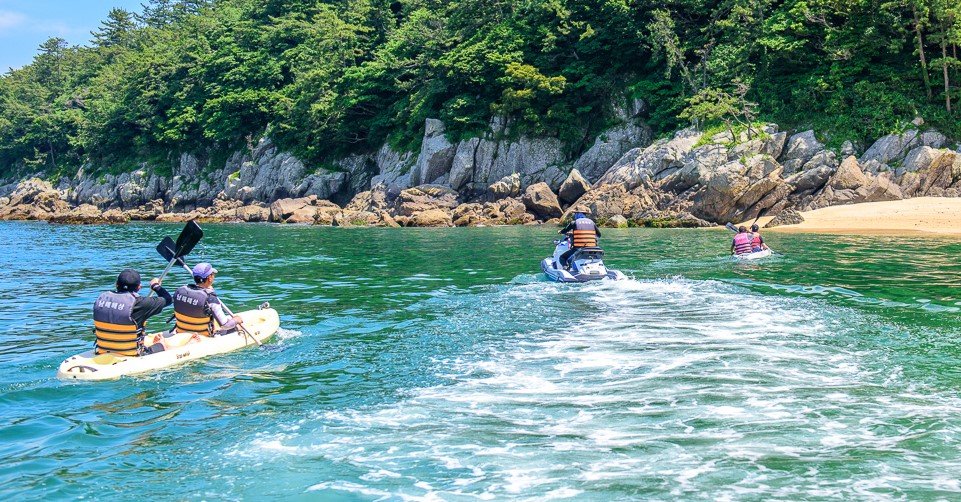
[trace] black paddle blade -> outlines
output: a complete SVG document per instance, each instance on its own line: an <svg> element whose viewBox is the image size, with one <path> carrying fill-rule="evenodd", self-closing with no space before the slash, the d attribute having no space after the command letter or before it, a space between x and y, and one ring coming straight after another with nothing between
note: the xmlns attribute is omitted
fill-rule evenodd
<svg viewBox="0 0 961 502"><path fill-rule="evenodd" d="M733 224L729 222L725 225L725 228L736 233L739 232L738 228Z"/></svg>
<svg viewBox="0 0 961 502"><path fill-rule="evenodd" d="M168 262L174 258L176 245L174 241L168 236L163 239L158 245L156 249L161 256Z"/></svg>
<svg viewBox="0 0 961 502"><path fill-rule="evenodd" d="M176 257L175 251L176 243L169 237L165 237L164 239L156 248L158 252L168 263ZM186 266L183 258L177 257L177 265L182 266Z"/></svg>
<svg viewBox="0 0 961 502"><path fill-rule="evenodd" d="M192 220L187 223L176 241L176 252L175 256L179 258L187 255L200 240L203 236L203 231L196 222L196 221Z"/></svg>
<svg viewBox="0 0 961 502"><path fill-rule="evenodd" d="M764 208L759 211L753 223L757 223L757 221L767 213L770 208L769 206L768 208Z"/></svg>

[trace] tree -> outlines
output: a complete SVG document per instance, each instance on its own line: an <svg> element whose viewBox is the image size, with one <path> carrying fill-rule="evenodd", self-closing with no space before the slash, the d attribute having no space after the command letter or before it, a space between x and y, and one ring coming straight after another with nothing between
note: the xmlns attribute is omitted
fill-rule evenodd
<svg viewBox="0 0 961 502"><path fill-rule="evenodd" d="M118 8L112 8L108 14L108 19L101 22L101 27L97 30L92 32L94 45L101 48L110 48L114 47L123 48L129 48L134 38L134 31L137 27L134 15L125 10Z"/></svg>

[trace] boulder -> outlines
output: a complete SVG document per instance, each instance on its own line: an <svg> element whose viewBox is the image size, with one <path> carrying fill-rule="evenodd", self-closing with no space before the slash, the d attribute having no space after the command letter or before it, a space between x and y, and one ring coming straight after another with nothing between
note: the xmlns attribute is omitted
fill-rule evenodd
<svg viewBox="0 0 961 502"><path fill-rule="evenodd" d="M66 212L70 210L70 204L63 200L60 192L48 182L37 178L32 178L19 183L14 191L10 195L8 204L0 209L0 220L8 219L17 220L46 220L53 214Z"/></svg>
<svg viewBox="0 0 961 502"><path fill-rule="evenodd" d="M614 185L600 185L586 194L568 209L560 219L566 221L572 218L574 210L586 209L590 216L596 220L607 220L619 215L631 219L638 218L657 207L647 185L641 185L629 191L621 184Z"/></svg>
<svg viewBox="0 0 961 502"><path fill-rule="evenodd" d="M840 153L841 157L856 156L856 149L854 144L850 141L844 141L840 148Z"/></svg>
<svg viewBox="0 0 961 502"><path fill-rule="evenodd" d="M721 166L728 162L728 151L725 145L717 143L710 143L694 149L685 157L682 168L670 176L666 178L661 187L664 190L677 193L683 192L691 188L699 185Z"/></svg>
<svg viewBox="0 0 961 502"><path fill-rule="evenodd" d="M808 130L796 134L790 137L787 141L786 149L778 160L783 164L792 160L801 162L797 165L803 165L819 152L824 149L824 145L814 137L814 130Z"/></svg>
<svg viewBox="0 0 961 502"><path fill-rule="evenodd" d="M451 212L441 209L428 209L430 210L420 211L411 216L408 222L408 226L427 227L448 227L453 226Z"/></svg>
<svg viewBox="0 0 961 502"><path fill-rule="evenodd" d="M596 185L611 185L620 184L624 186L626 190L630 190L638 186L648 179L658 179L665 178L681 169L684 165L684 160L703 135L694 129L686 129L676 133L674 137L669 140L661 140L644 149L636 148L627 152L597 181Z"/></svg>
<svg viewBox="0 0 961 502"><path fill-rule="evenodd" d="M375 212L388 210L390 206L388 199L387 187L381 183L373 187L368 191L357 193L349 203L343 208L346 210Z"/></svg>
<svg viewBox="0 0 961 502"><path fill-rule="evenodd" d="M942 148L947 141L943 135L935 131L920 132L916 129L909 129L903 133L884 136L871 145L859 160L863 163L872 160L876 160L882 164L891 164L903 161L910 151L919 146L928 146L934 148Z"/></svg>
<svg viewBox="0 0 961 502"><path fill-rule="evenodd" d="M728 151L728 160L734 160L749 157L756 155L767 155L775 159L780 156L784 147L787 137L787 133L780 132L773 134L767 135L748 141L736 145Z"/></svg>
<svg viewBox="0 0 961 502"><path fill-rule="evenodd" d="M334 213L331 225L340 227L363 226L369 226L381 223L382 219L375 213L367 211L360 211L345 210Z"/></svg>
<svg viewBox="0 0 961 502"><path fill-rule="evenodd" d="M90 204L81 204L81 205L64 212L57 213L51 216L48 221L51 223L72 224L86 224L105 223L102 213L99 208Z"/></svg>
<svg viewBox="0 0 961 502"><path fill-rule="evenodd" d="M402 190L393 203L394 214L404 216L413 216L417 213L430 210L439 209L447 213L458 205L457 200L457 193L449 188L438 185L421 185L408 189Z"/></svg>
<svg viewBox="0 0 961 502"><path fill-rule="evenodd" d="M891 181L887 174L875 175L863 172L857 159L852 156L844 159L837 171L828 181L820 192L814 196L807 208L814 209L836 205L894 200L898 200L903 198L900 187Z"/></svg>
<svg viewBox="0 0 961 502"><path fill-rule="evenodd" d="M723 222L748 218L762 209L757 203L786 183L781 177L783 169L778 163L768 156L758 155L743 161L732 161L720 167L706 179L694 198L693 215L706 221ZM781 187L778 193L790 191Z"/></svg>
<svg viewBox="0 0 961 502"><path fill-rule="evenodd" d="M587 181L575 167L569 174L567 178L560 187L558 193L558 197L560 201L566 204L570 204L574 202L590 189L590 185Z"/></svg>
<svg viewBox="0 0 961 502"><path fill-rule="evenodd" d="M317 212L316 205L318 198L314 195L294 199L290 198L279 199L273 202L270 206L270 221L284 223L313 223Z"/></svg>
<svg viewBox="0 0 961 502"><path fill-rule="evenodd" d="M615 215L609 219L604 222L603 226L611 228L628 228L628 219L621 215Z"/></svg>
<svg viewBox="0 0 961 502"><path fill-rule="evenodd" d="M510 197L516 197L520 194L521 186L520 174L514 173L490 185L488 191L493 200L497 200Z"/></svg>
<svg viewBox="0 0 961 502"><path fill-rule="evenodd" d="M527 209L542 219L548 219L561 216L562 212L560 205L557 198L546 183L541 182L530 186L525 191L522 200Z"/></svg>
<svg viewBox="0 0 961 502"><path fill-rule="evenodd" d="M803 222L804 218L796 210L788 209L780 213L764 226L764 228L769 228L778 226L799 224Z"/></svg>
<svg viewBox="0 0 961 502"><path fill-rule="evenodd" d="M911 150L906 156L903 163L902 168L904 172L918 172L926 169L941 155L941 151L927 146L921 146Z"/></svg>
<svg viewBox="0 0 961 502"><path fill-rule="evenodd" d="M948 150L936 150L930 149L930 161L926 158L916 164L924 166L916 172L905 172L900 181L900 187L905 197L935 196L943 196L946 190L956 186L961 178L961 154Z"/></svg>
<svg viewBox="0 0 961 502"><path fill-rule="evenodd" d="M466 203L456 207L452 213L452 222L454 226L474 226L484 220L482 213L484 205L479 203Z"/></svg>
<svg viewBox="0 0 961 502"><path fill-rule="evenodd" d="M271 212L269 208L259 205L248 205L235 208L235 217L239 220L245 222L265 222L269 221Z"/></svg>
<svg viewBox="0 0 961 502"><path fill-rule="evenodd" d="M853 157L847 157L841 164L833 176L829 179L829 185L836 190L854 190L868 184L868 178L862 170L857 160Z"/></svg>

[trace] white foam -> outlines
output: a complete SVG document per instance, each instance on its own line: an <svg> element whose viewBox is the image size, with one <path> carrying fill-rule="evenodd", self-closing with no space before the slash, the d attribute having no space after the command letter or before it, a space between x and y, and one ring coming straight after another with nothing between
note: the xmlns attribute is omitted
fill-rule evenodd
<svg viewBox="0 0 961 502"><path fill-rule="evenodd" d="M348 483L322 483L312 486L364 496L423 500L456 498L505 499L575 498L589 492L604 497L606 483L643 483L650 479L670 479L674 485L647 486L655 497L689 498L734 468L738 480L716 499L862 498L886 486L903 486L923 458L904 444L949 443L961 433L959 398L900 386L904 370L879 371L864 361L876 361L879 353L835 342L868 322L848 323L847 312L818 308L817 299L757 296L736 285L675 279L665 281L620 281L572 286L541 282L518 284L438 300L444 323L459 323L458 340L476 339L474 348L434 357L430 371L443 380L441 384L403 389L398 398L351 410L325 411L260 438L251 446L252 454L323 458L364 470L369 492ZM850 448L878 452L881 459L897 459L887 472L873 462L861 462L849 480L821 481L820 459L844 458ZM957 466L945 459L924 481L931 488L956 493L960 486L946 473ZM474 305L484 310L484 324L476 324ZM953 418L937 425L927 424L930 416ZM406 487L402 494L385 488L394 483ZM551 312L548 320L524 313ZM412 330L436 329L412 323ZM912 428L913 418L926 427Z"/></svg>

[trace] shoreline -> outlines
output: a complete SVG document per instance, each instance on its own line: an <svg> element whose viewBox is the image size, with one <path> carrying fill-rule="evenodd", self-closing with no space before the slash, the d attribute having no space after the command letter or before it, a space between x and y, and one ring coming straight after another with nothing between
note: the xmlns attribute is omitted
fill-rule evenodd
<svg viewBox="0 0 961 502"><path fill-rule="evenodd" d="M823 233L877 235L932 235L961 235L961 198L920 197L908 199L835 206L799 213L804 219L803 223L765 228L764 225L771 221L772 217L761 218L758 222L766 232L797 233Z"/></svg>

